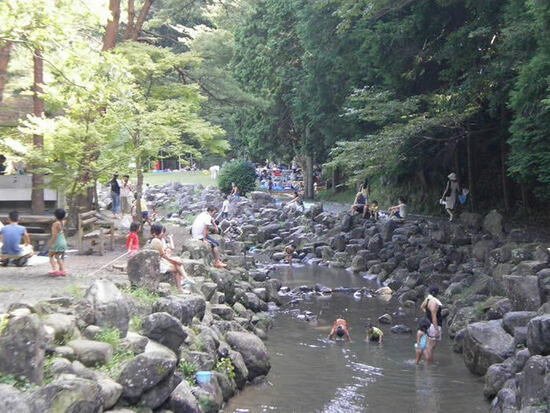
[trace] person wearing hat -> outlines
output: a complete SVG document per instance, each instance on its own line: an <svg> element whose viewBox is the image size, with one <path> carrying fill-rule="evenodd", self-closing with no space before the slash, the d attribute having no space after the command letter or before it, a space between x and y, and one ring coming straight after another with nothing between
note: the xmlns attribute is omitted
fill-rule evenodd
<svg viewBox="0 0 550 413"><path fill-rule="evenodd" d="M459 185L456 173L453 172L448 175L448 181L444 192L441 199L441 204L445 205L445 208L450 217L448 221L453 221L454 217L454 211L456 207L459 191Z"/></svg>

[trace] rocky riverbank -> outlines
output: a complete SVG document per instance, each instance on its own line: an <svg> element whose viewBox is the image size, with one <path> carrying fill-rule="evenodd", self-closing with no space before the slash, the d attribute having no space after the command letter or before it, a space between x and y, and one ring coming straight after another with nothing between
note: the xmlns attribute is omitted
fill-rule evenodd
<svg viewBox="0 0 550 413"><path fill-rule="evenodd" d="M104 411L122 412L139 407L140 411L215 412L246 383L262 380L271 367L263 341L272 322L268 312L278 307L284 294L297 301L310 294L350 293L367 297L372 294L395 296L404 309L418 307L429 285L437 284L444 293L445 329L455 340L455 350L463 354L466 366L475 374L486 376L485 395L492 400L492 412L547 411L550 394L547 390L550 374L546 356L550 355L550 268L547 244L520 229L505 229L501 216L494 211L485 217L464 212L456 224L419 218L402 223L393 221L374 222L342 213L337 215L324 211L321 205L314 205L305 215L288 209L265 193L255 192L248 198L233 199L229 219L243 231L238 240L222 243L223 255L231 270L213 268L210 248L185 236L180 253L187 271L198 283L187 295L176 295L159 270L158 253L144 249L128 263L128 277L113 274L93 283L82 297L57 297L31 305L14 302L0 323L1 407L21 412ZM289 290L269 276L269 265L284 258L283 247L291 242L298 246L297 262L343 268L384 284L380 290L330 289L319 284ZM150 188L146 195L149 204L171 211L169 222L183 227L190 223L190 218L210 204L221 204L221 195L217 189L178 184ZM207 384L195 381L197 370L213 372ZM392 324L400 321L382 313L379 321ZM395 325L395 330L402 333L416 326Z"/></svg>

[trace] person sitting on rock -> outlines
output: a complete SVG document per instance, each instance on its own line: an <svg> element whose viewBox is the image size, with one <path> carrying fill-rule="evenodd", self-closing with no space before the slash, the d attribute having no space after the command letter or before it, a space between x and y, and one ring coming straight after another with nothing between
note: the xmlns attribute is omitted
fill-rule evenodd
<svg viewBox="0 0 550 413"><path fill-rule="evenodd" d="M349 328L345 319L337 319L334 323L332 327L331 331L328 337L329 340L333 340L337 337L342 339L345 341L349 341L351 340L349 332Z"/></svg>
<svg viewBox="0 0 550 413"><path fill-rule="evenodd" d="M425 353L426 360L429 365L433 362L433 352L438 341L441 341L442 327L442 316L441 312L442 308L442 304L440 300L436 298L439 291L438 286L433 286L429 288L429 294L421 305L421 310L426 312L426 317L430 322L430 326L428 330L428 342L426 346Z"/></svg>
<svg viewBox="0 0 550 413"><path fill-rule="evenodd" d="M209 229L212 228L216 234L220 232L218 227L214 219L217 213L217 208L212 206L208 206L206 211L199 214L195 219L192 226L192 235L193 239L202 241L211 246L215 260L214 266L217 268L226 268L228 264L224 264L221 260L219 249L219 242L209 235Z"/></svg>
<svg viewBox="0 0 550 413"><path fill-rule="evenodd" d="M153 238L150 243L151 247L159 252L161 258L160 267L160 273L170 272L174 275L176 286L179 292L183 292L182 283L182 279L185 284L193 285L196 283L187 276L186 272L180 259L176 257L171 257L167 249L166 243L163 240L165 233L163 225L157 223L151 224L151 234Z"/></svg>
<svg viewBox="0 0 550 413"><path fill-rule="evenodd" d="M364 218L368 215L369 211L369 207L367 202L367 198L365 196L362 191L357 193L353 205L352 203L351 211L352 215L354 215L358 213L362 214L363 219Z"/></svg>
<svg viewBox="0 0 550 413"><path fill-rule="evenodd" d="M404 197L399 197L398 200L398 205L393 206L389 208L389 211L391 219L396 220L404 221L405 220L407 216L407 212L408 208Z"/></svg>
<svg viewBox="0 0 550 413"><path fill-rule="evenodd" d="M367 323L366 337L366 341L377 342L381 344L383 341L383 337L384 335L382 331L378 328L372 325L372 323Z"/></svg>
<svg viewBox="0 0 550 413"><path fill-rule="evenodd" d="M371 217L374 221L378 221L379 217L379 206L377 201L375 199L372 203L372 204L370 207L370 211Z"/></svg>
<svg viewBox="0 0 550 413"><path fill-rule="evenodd" d="M19 213L16 211L11 211L8 216L9 220L9 224L1 228L0 233L0 243L2 243L2 264L7 265L12 258L16 264L20 266L24 265L28 259L33 255L33 250L30 238L25 228L18 224L19 218ZM23 241L24 245L21 245L21 241Z"/></svg>

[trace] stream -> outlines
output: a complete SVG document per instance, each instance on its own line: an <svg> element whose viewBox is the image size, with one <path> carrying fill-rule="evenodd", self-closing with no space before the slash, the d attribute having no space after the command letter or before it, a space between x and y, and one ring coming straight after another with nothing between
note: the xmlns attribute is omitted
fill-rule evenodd
<svg viewBox="0 0 550 413"><path fill-rule="evenodd" d="M266 344L271 360L272 368L265 383L247 387L224 407L224 412L339 412L363 412L368 411L391 412L487 412L489 407L482 394L483 379L472 375L465 366L461 356L452 351L452 342L445 333L435 352L433 366L415 365L413 346L419 309L394 317L394 324L405 324L413 329L413 334L394 334L390 332L391 325L381 325L384 335L383 344L365 342L365 323L370 319L376 324L379 316L385 313L395 314L399 307L395 299L385 301L380 297L355 299L351 294L334 293L331 297L312 297L297 304L282 307L277 313ZM304 266L292 269L282 265L270 276L280 279L284 285L291 287L303 285L314 286L317 282L328 287L376 287L373 283L343 270ZM345 318L350 326L351 343L331 342L326 339L335 318ZM296 316L308 310L317 316L317 320L303 321Z"/></svg>

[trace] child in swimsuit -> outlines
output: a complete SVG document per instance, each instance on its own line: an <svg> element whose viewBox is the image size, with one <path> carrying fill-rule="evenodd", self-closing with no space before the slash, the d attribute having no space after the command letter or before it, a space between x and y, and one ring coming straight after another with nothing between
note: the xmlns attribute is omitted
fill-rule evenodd
<svg viewBox="0 0 550 413"><path fill-rule="evenodd" d="M427 341L428 337L428 330L430 326L430 321L424 317L419 323L419 327L417 333L417 340L414 346L416 353L416 358L415 362L418 366L423 353L426 348Z"/></svg>
<svg viewBox="0 0 550 413"><path fill-rule="evenodd" d="M66 276L67 274L64 267L64 256L67 249L67 243L64 231L64 220L66 216L66 210L59 208L54 211L54 214L56 220L52 225L52 236L49 243L49 258L52 269L53 270L47 274L53 276ZM59 269L56 269L58 265Z"/></svg>

